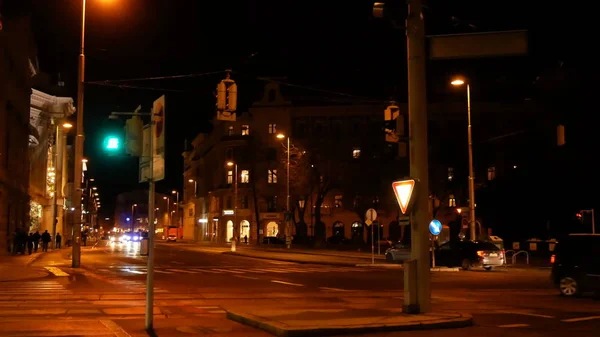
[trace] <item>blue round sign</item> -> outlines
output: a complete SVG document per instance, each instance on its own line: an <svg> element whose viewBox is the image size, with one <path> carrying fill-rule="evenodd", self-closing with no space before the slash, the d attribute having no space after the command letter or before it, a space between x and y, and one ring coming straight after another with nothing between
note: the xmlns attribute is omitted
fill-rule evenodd
<svg viewBox="0 0 600 337"><path fill-rule="evenodd" d="M442 225L440 221L435 219L431 221L429 225L429 230L431 234L436 236L440 234L442 229Z"/></svg>

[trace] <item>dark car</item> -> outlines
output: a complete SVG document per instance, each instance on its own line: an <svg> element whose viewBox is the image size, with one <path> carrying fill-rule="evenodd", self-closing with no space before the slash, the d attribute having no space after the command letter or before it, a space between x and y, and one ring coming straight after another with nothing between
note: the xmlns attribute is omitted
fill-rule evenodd
<svg viewBox="0 0 600 337"><path fill-rule="evenodd" d="M285 244L285 240L277 237L264 237L263 240L263 244Z"/></svg>
<svg viewBox="0 0 600 337"><path fill-rule="evenodd" d="M463 270L468 270L473 267L482 267L488 271L495 267L504 265L505 259L505 255L503 251L491 242L477 241L478 242L468 241L450 241L438 247L435 252L436 265L452 267L460 266Z"/></svg>
<svg viewBox="0 0 600 337"><path fill-rule="evenodd" d="M589 291L600 292L600 234L572 234L559 241L554 252L555 254L551 256L552 268L551 277L554 283L559 289L561 294L565 296L576 296Z"/></svg>

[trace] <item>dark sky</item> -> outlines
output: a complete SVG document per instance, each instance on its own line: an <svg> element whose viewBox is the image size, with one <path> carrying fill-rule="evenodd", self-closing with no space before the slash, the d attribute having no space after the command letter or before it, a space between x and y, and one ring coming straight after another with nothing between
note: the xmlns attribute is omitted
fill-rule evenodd
<svg viewBox="0 0 600 337"><path fill-rule="evenodd" d="M239 87L242 112L261 85L255 76L286 75L288 82L380 100L393 96L404 102L406 94L405 31L392 29L389 24L371 17L372 1L277 1L269 0L207 1L185 0L88 0L86 36L86 82L212 72L232 68ZM428 67L430 97L444 93L447 73L458 70L478 75L481 82L489 84L489 98L510 88L516 99L523 99L536 91L531 85L540 74L555 74L561 62L573 63L573 48L581 45L572 33L585 31L574 15L581 15L579 8L564 8L538 1L528 1L526 7L519 3L502 1L437 1L431 0L426 11L427 34L437 34L516 29L530 29L532 38L531 55L526 58L494 61L478 60L433 64ZM185 139L191 140L198 132L207 128L207 120L212 116L214 104L213 90L224 74L220 73L189 79L129 82L123 84L153 88L144 90L127 87L87 85L85 102L86 154L92 174L98 181L106 211L112 210L114 195L137 186L137 158L107 158L99 149L102 122L111 111L130 111L140 104L148 112L153 100L167 93L167 179L156 186L159 192L181 187L182 153ZM42 70L53 75L61 73L72 95L76 95L76 76L80 29L81 1L35 0L34 24ZM402 5L398 23L403 25L405 9Z"/></svg>

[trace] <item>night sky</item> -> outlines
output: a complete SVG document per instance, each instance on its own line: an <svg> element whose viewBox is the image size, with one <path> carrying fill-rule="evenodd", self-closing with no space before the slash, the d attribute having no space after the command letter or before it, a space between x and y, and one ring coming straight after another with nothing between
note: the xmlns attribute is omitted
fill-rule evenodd
<svg viewBox="0 0 600 337"><path fill-rule="evenodd" d="M198 132L207 129L214 110L213 89L224 76L223 69L232 68L241 100L240 111L245 111L262 85L256 76L288 76L287 82L315 88L355 95L357 99L385 100L394 97L402 102L406 100L406 80L405 31L392 29L388 23L371 18L372 1L271 1L115 0L88 0L86 42L86 82L188 74L199 74L191 78L166 80L123 82L106 86L89 83L86 87L85 114L86 141L85 150L92 176L98 181L104 211L112 212L115 195L142 185L137 184L137 159L107 157L100 150L100 127L110 111L131 111L140 103L147 112L154 100L164 93L167 97L167 179L157 185L157 191L165 192L182 187L182 156L185 140L191 141ZM439 34L516 29L528 29L531 33L531 54L527 57L492 61L488 60L446 61L428 65L429 100L457 99L448 94L447 77L458 69L475 78L486 89L475 93L482 99L521 100L560 91L565 69L579 76L586 74L581 65L593 57L588 53L576 53L589 31L582 27L587 21L580 19L582 8L566 8L533 0L523 7L520 3L501 1L432 1L425 13L428 34ZM55 77L59 72L74 98L76 94L77 57L79 45L81 0L36 0L34 4L34 24L41 69ZM574 81L580 90L587 90L584 81ZM322 93L324 101L336 95ZM403 26L405 14L401 14L398 23Z"/></svg>

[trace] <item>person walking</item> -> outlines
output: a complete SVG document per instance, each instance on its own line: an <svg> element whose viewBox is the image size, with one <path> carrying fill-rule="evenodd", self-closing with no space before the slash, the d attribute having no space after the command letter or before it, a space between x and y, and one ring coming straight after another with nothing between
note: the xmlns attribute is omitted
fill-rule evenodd
<svg viewBox="0 0 600 337"><path fill-rule="evenodd" d="M45 230L45 232L41 235L42 245L42 250L43 252L47 252L48 250L48 245L50 241L51 243L51 237L47 230Z"/></svg>
<svg viewBox="0 0 600 337"><path fill-rule="evenodd" d="M33 235L33 239L32 237L33 243L33 248L34 252L37 252L39 247L39 243L41 236L39 233L39 231L36 231Z"/></svg>
<svg viewBox="0 0 600 337"><path fill-rule="evenodd" d="M33 233L29 233L29 234L26 245L27 245L27 249L28 255L31 255L32 253L33 248L34 244L34 240L35 238Z"/></svg>
<svg viewBox="0 0 600 337"><path fill-rule="evenodd" d="M58 249L62 248L61 247L62 239L62 235L61 237L60 233L58 233L56 234L55 243L56 241L55 246Z"/></svg>

